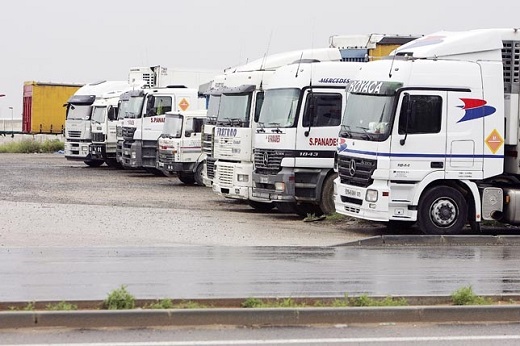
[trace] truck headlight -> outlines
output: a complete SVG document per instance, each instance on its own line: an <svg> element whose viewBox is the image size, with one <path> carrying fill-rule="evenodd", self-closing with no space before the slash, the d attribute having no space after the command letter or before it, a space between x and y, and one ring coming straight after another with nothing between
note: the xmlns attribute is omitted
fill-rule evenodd
<svg viewBox="0 0 520 346"><path fill-rule="evenodd" d="M378 194L377 190L374 190L368 189L366 193L366 197L365 198L367 202L376 202L378 199Z"/></svg>
<svg viewBox="0 0 520 346"><path fill-rule="evenodd" d="M247 183L249 180L249 176L246 174L237 174L237 181L239 182L243 182Z"/></svg>
<svg viewBox="0 0 520 346"><path fill-rule="evenodd" d="M285 191L285 183L283 182L275 182L275 190L278 191L282 192Z"/></svg>

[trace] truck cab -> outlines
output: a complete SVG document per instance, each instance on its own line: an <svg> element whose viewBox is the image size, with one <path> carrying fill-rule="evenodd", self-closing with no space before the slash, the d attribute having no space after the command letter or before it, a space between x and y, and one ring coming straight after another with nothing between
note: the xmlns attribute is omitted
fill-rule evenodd
<svg viewBox="0 0 520 346"><path fill-rule="evenodd" d="M348 87L348 98L338 139L337 156L338 177L335 181L335 207L338 213L362 219L377 221L402 228L416 223L425 234L457 234L463 232L468 223L474 231L478 231L482 220L493 220L511 224L520 224L518 203L519 191L518 129L520 81L518 72L520 41L520 33L515 29L484 29L461 32L438 32L413 41L397 49L389 59L367 63Z"/></svg>
<svg viewBox="0 0 520 346"><path fill-rule="evenodd" d="M362 63L354 62L307 62L303 61L278 68L265 87L264 101L259 117L255 137L253 184L252 195L256 199L274 203L278 209L304 216L308 214L328 214L334 211L332 196L333 180L335 176L333 169L334 157L342 110L345 104L345 85L357 74Z"/></svg>
<svg viewBox="0 0 520 346"><path fill-rule="evenodd" d="M204 186L202 179L202 172L205 156L202 152L201 147L202 128L206 118L207 110L200 110L198 111L174 112L167 112L165 115L165 120L162 133L158 140L158 154L157 167L169 175L173 174L177 176L182 183L190 185L197 183L197 185Z"/></svg>
<svg viewBox="0 0 520 346"><path fill-rule="evenodd" d="M171 86L173 87L143 89L131 91L127 114L123 121L122 132L124 140L122 148L122 162L124 167L131 168L140 168L160 176L165 173L156 167L157 155L157 141L162 132L165 120L165 114L171 111L180 112L191 110L204 109L205 105L198 97L198 90L187 88L183 86Z"/></svg>
<svg viewBox="0 0 520 346"><path fill-rule="evenodd" d="M79 160L90 166L99 166L103 164L104 160L93 158L90 153L90 145L92 141L91 132L91 124L93 105L97 98L100 98L107 93L112 92L120 93L129 87L128 82L124 81L104 81L102 82L88 84L80 88L68 101L66 105L67 107L65 127L65 156L67 160Z"/></svg>

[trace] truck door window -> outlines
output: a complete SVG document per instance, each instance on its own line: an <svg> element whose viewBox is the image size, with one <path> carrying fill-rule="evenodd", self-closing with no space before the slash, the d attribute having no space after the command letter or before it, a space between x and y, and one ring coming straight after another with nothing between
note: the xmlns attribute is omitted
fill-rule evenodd
<svg viewBox="0 0 520 346"><path fill-rule="evenodd" d="M439 133L441 129L442 113L442 99L440 96L432 95L410 95L407 99L403 99L399 119L399 124L398 133L403 134L407 133L412 134ZM407 110L410 109L410 113L407 122Z"/></svg>
<svg viewBox="0 0 520 346"><path fill-rule="evenodd" d="M258 121L263 103L264 98L264 94L263 92L259 92L256 97L256 103L255 108L254 121L257 122L259 122Z"/></svg>
<svg viewBox="0 0 520 346"><path fill-rule="evenodd" d="M341 122L342 94L311 93L307 99L305 110L303 116L303 127L316 127L339 126Z"/></svg>
<svg viewBox="0 0 520 346"><path fill-rule="evenodd" d="M151 116L162 115L172 110L172 98L168 96L154 96L148 100L149 107L147 107L147 112L146 116L149 117Z"/></svg>

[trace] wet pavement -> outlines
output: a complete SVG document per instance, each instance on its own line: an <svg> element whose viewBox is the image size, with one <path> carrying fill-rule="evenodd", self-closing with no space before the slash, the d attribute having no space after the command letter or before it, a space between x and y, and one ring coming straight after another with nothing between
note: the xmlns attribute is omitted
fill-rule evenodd
<svg viewBox="0 0 520 346"><path fill-rule="evenodd" d="M179 246L157 247L80 247L74 248L50 247L0 248L0 302L27 301L94 300L105 299L109 292L123 285L138 299L183 299L269 297L341 297L345 295L447 295L464 286L471 286L476 294L520 294L520 258L518 246L449 246L364 247L341 246L337 247L233 247Z"/></svg>

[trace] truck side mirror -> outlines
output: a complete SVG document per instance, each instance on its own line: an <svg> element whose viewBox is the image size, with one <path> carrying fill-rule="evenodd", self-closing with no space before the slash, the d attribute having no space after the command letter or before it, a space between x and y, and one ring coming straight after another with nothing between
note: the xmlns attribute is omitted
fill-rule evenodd
<svg viewBox="0 0 520 346"><path fill-rule="evenodd" d="M191 135L193 132L193 130L186 130L185 133L185 137L191 137Z"/></svg>
<svg viewBox="0 0 520 346"><path fill-rule="evenodd" d="M116 107L109 107L107 111L107 115L109 120L113 121L117 119L118 115L118 108Z"/></svg>
<svg viewBox="0 0 520 346"><path fill-rule="evenodd" d="M404 138L400 140L400 145L403 146L406 142L407 137L408 133L408 129L409 119L411 115L412 110L412 106L410 100L410 95L407 93L405 93L403 99L402 105L401 107L406 107L405 116L405 121L404 132L405 136ZM402 110L403 108L401 110L401 116L402 114Z"/></svg>

